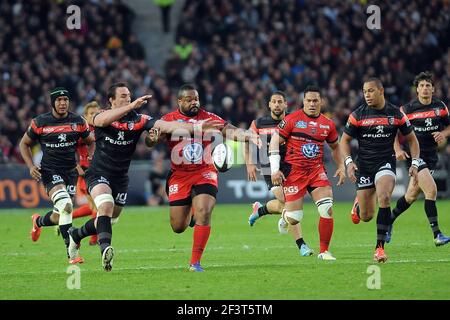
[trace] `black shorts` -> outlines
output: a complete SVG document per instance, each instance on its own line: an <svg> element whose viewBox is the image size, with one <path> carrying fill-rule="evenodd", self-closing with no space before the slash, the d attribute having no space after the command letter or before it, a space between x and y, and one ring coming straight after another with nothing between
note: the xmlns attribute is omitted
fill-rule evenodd
<svg viewBox="0 0 450 320"><path fill-rule="evenodd" d="M357 190L359 190L375 188L375 183L379 176L387 174L391 175L395 177L396 175L396 162L395 158L393 158L388 160L377 163L379 164L367 163L360 161L357 164L358 169L356 172L356 177L357 179L356 184Z"/></svg>
<svg viewBox="0 0 450 320"><path fill-rule="evenodd" d="M42 182L45 188L47 193L55 186L60 184L64 184L68 193L69 193L71 197L75 196L76 192L76 186L78 177L78 173L76 169L68 170L63 170L59 169L55 170L44 168L40 170Z"/></svg>
<svg viewBox="0 0 450 320"><path fill-rule="evenodd" d="M418 169L418 173L419 172L427 167L432 175L433 174L437 166L438 158L424 157L422 158L423 162L419 165ZM411 158L407 158L406 162L407 168L408 171L410 166L411 166L412 160Z"/></svg>
<svg viewBox="0 0 450 320"><path fill-rule="evenodd" d="M104 173L100 173L93 170L94 169L89 168L85 174L85 179L88 189L90 195L92 188L99 184L106 184L110 186L114 200L115 205L120 206L125 206L126 202L128 187L129 183L129 179L128 175L116 176L112 176Z"/></svg>

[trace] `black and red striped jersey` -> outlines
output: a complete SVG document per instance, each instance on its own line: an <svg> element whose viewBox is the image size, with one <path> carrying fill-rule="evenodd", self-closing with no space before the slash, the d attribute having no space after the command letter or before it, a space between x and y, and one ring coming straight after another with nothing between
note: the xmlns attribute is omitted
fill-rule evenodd
<svg viewBox="0 0 450 320"><path fill-rule="evenodd" d="M278 132L278 125L282 120L273 119L271 115L261 117L255 120L250 124L250 129L259 135L261 140L263 144L258 152L258 163L263 167L270 167L268 155L269 147L272 135L276 132ZM284 160L286 153L286 143L280 145L279 150L282 161Z"/></svg>
<svg viewBox="0 0 450 320"><path fill-rule="evenodd" d="M440 99L432 98L431 104L427 105L422 104L417 98L407 104L401 107L401 111L406 114L414 129L416 135L419 142L422 158L427 158L430 156L437 156L437 144L432 135L433 132L441 131L450 124L449 112L445 104Z"/></svg>
<svg viewBox="0 0 450 320"><path fill-rule="evenodd" d="M43 155L41 163L41 167L64 169L72 169L76 167L76 159L75 155L78 140L87 138L89 135L89 129L87 124L82 117L72 112L68 113L67 117L63 118L55 118L51 112L37 116L32 120L27 132L29 137L40 144Z"/></svg>
<svg viewBox="0 0 450 320"><path fill-rule="evenodd" d="M372 164L377 165L378 163L392 159L395 155L393 146L398 129L403 135L407 135L412 132L412 127L406 116L401 112L399 108L386 101L384 108L380 110L372 108L365 103L352 112L349 117L346 125L344 129L345 133L358 140L359 145L357 157L358 161L363 162L368 165Z"/></svg>
<svg viewBox="0 0 450 320"><path fill-rule="evenodd" d="M150 130L158 119L153 118L143 114L139 114L133 110L119 120L115 121L108 126L104 127L95 127L95 136L96 142L94 155L90 167L97 172L101 173L104 172L110 175L120 175L127 174L130 165L131 159L141 135L144 130Z"/></svg>

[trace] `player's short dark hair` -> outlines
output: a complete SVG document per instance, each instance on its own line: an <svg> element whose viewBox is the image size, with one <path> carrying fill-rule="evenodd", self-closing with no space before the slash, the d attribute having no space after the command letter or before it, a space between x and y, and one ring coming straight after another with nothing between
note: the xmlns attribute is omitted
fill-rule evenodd
<svg viewBox="0 0 450 320"><path fill-rule="evenodd" d="M433 75L431 72L427 71L423 72L420 72L415 78L413 83L415 87L418 87L420 81L426 81L432 84L432 86L434 86L434 82Z"/></svg>
<svg viewBox="0 0 450 320"><path fill-rule="evenodd" d="M382 82L379 78L375 77L369 77L368 79L364 81L364 83L375 82L376 85L379 89L384 88Z"/></svg>
<svg viewBox="0 0 450 320"><path fill-rule="evenodd" d="M110 86L107 91L107 96L108 102L110 98L111 98L115 99L116 93L116 89L120 87L127 87L127 85L123 82L117 82Z"/></svg>
<svg viewBox="0 0 450 320"><path fill-rule="evenodd" d="M276 95L282 96L284 101L287 101L287 95L282 91L277 90L277 91L272 92L269 97L269 102L275 94Z"/></svg>
<svg viewBox="0 0 450 320"><path fill-rule="evenodd" d="M311 92L315 92L319 93L319 96L321 96L320 88L317 86L313 85L309 85L309 87L308 85L304 91L304 95L305 97L306 93Z"/></svg>
<svg viewBox="0 0 450 320"><path fill-rule="evenodd" d="M177 98L179 99L183 96L185 91L188 91L197 90L194 85L188 84L183 84L179 89L177 94Z"/></svg>

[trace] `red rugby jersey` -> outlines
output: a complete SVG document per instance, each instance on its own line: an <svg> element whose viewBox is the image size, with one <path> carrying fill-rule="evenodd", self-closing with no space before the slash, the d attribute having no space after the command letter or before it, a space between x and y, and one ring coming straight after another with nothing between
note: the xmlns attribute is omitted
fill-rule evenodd
<svg viewBox="0 0 450 320"><path fill-rule="evenodd" d="M167 136L170 153L171 163L171 170L190 171L196 171L208 167L208 166L215 170L211 160L212 146L211 144L214 139L210 134L203 134L203 137L186 136L186 132L176 132ZM177 108L177 110L167 114L162 117L161 120L168 121L175 121L195 124L195 123L204 121L208 119L221 121L225 127L226 123L225 120L213 113L200 109L196 116L190 117L183 115ZM214 133L216 135L222 135L217 129Z"/></svg>
<svg viewBox="0 0 450 320"><path fill-rule="evenodd" d="M316 118L308 116L302 109L287 115L279 125L279 134L287 140L287 148L285 160L289 164L306 168L316 167L323 164L323 148L324 142L333 143L338 140L338 135L335 124L328 118L321 114Z"/></svg>
<svg viewBox="0 0 450 320"><path fill-rule="evenodd" d="M85 168L89 167L90 163L88 159L89 154L88 153L88 149L89 147L84 143L82 139L79 139L77 143L77 147L76 151L79 157L79 165L84 168ZM92 132L94 131L94 127L90 125L89 126L89 131Z"/></svg>

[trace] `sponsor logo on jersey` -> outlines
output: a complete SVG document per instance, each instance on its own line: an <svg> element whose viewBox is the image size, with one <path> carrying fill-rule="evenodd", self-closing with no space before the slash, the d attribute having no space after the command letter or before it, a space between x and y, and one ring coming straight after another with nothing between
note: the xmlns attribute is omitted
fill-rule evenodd
<svg viewBox="0 0 450 320"><path fill-rule="evenodd" d="M364 126L367 125L371 125L375 123L375 120L371 119L366 119L362 121L362 125Z"/></svg>
<svg viewBox="0 0 450 320"><path fill-rule="evenodd" d="M317 122L313 121L310 121L309 124L311 126L317 126L318 125Z"/></svg>
<svg viewBox="0 0 450 320"><path fill-rule="evenodd" d="M432 126L432 119L430 118L426 118L425 121L426 126Z"/></svg>
<svg viewBox="0 0 450 320"><path fill-rule="evenodd" d="M384 127L380 125L381 126L378 126L376 127L377 133L384 133Z"/></svg>
<svg viewBox="0 0 450 320"><path fill-rule="evenodd" d="M59 134L58 136L59 142L66 142L67 136L66 134Z"/></svg>
<svg viewBox="0 0 450 320"><path fill-rule="evenodd" d="M53 148L68 147L75 145L78 142L74 141L72 142L55 143L45 143L45 146L49 148Z"/></svg>
<svg viewBox="0 0 450 320"><path fill-rule="evenodd" d="M178 193L179 189L178 184L172 184L174 185L170 185L169 188L169 195L175 194Z"/></svg>
<svg viewBox="0 0 450 320"><path fill-rule="evenodd" d="M330 129L330 126L328 125L324 125L320 124L319 127L319 128L324 129Z"/></svg>
<svg viewBox="0 0 450 320"><path fill-rule="evenodd" d="M307 128L307 123L304 121L298 121L297 123L296 121L295 127L298 128L302 129Z"/></svg>
<svg viewBox="0 0 450 320"><path fill-rule="evenodd" d="M422 132L437 131L439 127L438 124L437 126L433 126L421 127L416 126L415 125L414 130L418 132Z"/></svg>
<svg viewBox="0 0 450 320"><path fill-rule="evenodd" d="M118 133L117 140L115 140L109 137L105 137L105 141L107 141L112 144L117 145L128 145L133 143L133 140L125 140L124 133L126 132L122 131L119 131Z"/></svg>
<svg viewBox="0 0 450 320"><path fill-rule="evenodd" d="M304 144L302 147L302 154L307 158L312 159L317 157L320 152L320 149L318 145L314 143L307 143L309 144Z"/></svg>
<svg viewBox="0 0 450 320"><path fill-rule="evenodd" d="M193 143L187 145L183 147L183 154L184 158L190 162L194 163L199 161L202 159L203 155L203 147L201 144L197 143Z"/></svg>

